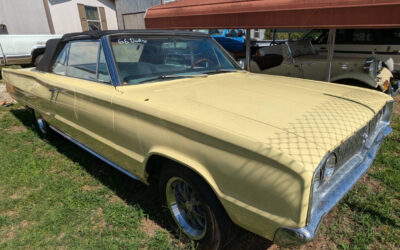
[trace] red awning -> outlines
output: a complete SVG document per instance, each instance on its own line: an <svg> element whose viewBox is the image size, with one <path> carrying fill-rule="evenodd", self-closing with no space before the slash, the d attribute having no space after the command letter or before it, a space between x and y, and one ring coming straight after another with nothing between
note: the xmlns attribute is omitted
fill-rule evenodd
<svg viewBox="0 0 400 250"><path fill-rule="evenodd" d="M276 0L179 0L175 2L163 5L159 5L149 9L145 17L146 28L155 29L184 29L207 28L383 28L400 27L400 0L394 0Z"/></svg>

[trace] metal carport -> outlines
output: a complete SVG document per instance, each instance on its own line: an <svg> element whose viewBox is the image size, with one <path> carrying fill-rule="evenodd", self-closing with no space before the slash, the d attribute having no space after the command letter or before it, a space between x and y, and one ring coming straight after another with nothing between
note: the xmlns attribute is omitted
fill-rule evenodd
<svg viewBox="0 0 400 250"><path fill-rule="evenodd" d="M243 28L247 29L258 28L286 28L297 29L304 28L323 28L331 30L329 47L328 60L332 62L335 36L335 29L340 28L385 28L400 27L400 0L395 0L181 0L167 4L156 6L147 10L145 17L146 29L188 29L211 28ZM247 37L246 65L249 65L250 57L250 46L249 31ZM327 70L327 81L330 81L330 64Z"/></svg>

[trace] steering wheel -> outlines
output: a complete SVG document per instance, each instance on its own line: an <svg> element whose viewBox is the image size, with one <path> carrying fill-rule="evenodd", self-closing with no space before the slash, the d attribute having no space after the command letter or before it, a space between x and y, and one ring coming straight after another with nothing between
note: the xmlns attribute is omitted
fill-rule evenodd
<svg viewBox="0 0 400 250"><path fill-rule="evenodd" d="M201 58L197 60L191 65L191 69L195 68L193 67L200 63L204 61L207 61L211 63L215 63L214 62L207 58Z"/></svg>

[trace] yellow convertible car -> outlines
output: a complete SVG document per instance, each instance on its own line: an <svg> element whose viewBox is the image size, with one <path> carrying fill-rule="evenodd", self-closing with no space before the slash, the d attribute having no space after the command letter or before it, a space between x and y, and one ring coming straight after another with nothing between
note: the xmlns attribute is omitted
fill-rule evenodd
<svg viewBox="0 0 400 250"><path fill-rule="evenodd" d="M390 122L394 102L390 96L376 91L315 81L243 72L233 59L212 39L205 34L179 31L136 31L109 31L66 34L60 39L48 41L44 57L37 68L23 69L3 69L3 76L9 93L20 102L33 110L39 133L45 136L54 131L128 175L147 184L154 183L159 185L161 198L175 228L204 248L214 249L223 247L233 236L238 226L284 246L302 244L314 238L321 220L370 167L384 137L391 133Z"/></svg>

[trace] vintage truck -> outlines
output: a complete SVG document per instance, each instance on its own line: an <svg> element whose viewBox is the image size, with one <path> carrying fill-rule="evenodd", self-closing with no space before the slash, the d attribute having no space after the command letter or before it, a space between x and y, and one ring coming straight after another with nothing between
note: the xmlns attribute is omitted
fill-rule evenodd
<svg viewBox="0 0 400 250"><path fill-rule="evenodd" d="M9 93L33 112L39 134L45 136L54 131L136 180L159 187L162 204L173 228L206 249L220 249L234 237L238 226L284 246L297 245L313 240L323 218L341 199L370 167L383 140L391 131L390 123L394 102L389 95L373 90L303 79L252 73L241 70L235 61L209 35L182 31L133 30L73 33L48 41L45 53L37 68L19 69L3 69L3 76Z"/></svg>
<svg viewBox="0 0 400 250"><path fill-rule="evenodd" d="M319 54L308 39L293 41L288 41L269 46L264 47L258 50L257 55L253 57L250 66L250 71L256 73L260 73L296 77L314 80L325 81L328 64L327 56ZM370 58L341 55L334 55L331 70L331 82L375 89L395 96L400 90L398 80L394 78L392 74L393 68L393 59L389 58L384 61L380 60L371 54Z"/></svg>
<svg viewBox="0 0 400 250"><path fill-rule="evenodd" d="M369 58L373 52L379 60L385 61L392 57L394 64L393 75L400 80L400 29L339 29L336 31L335 48L335 54L340 56L353 57L360 57ZM321 54L326 55L328 46L327 45L329 30L317 29L313 29L304 35L303 39L310 39L315 49Z"/></svg>
<svg viewBox="0 0 400 250"><path fill-rule="evenodd" d="M45 45L48 39L59 38L62 36L60 35L12 35L2 34L0 37L0 66L5 65L37 65L43 54L45 49Z"/></svg>

